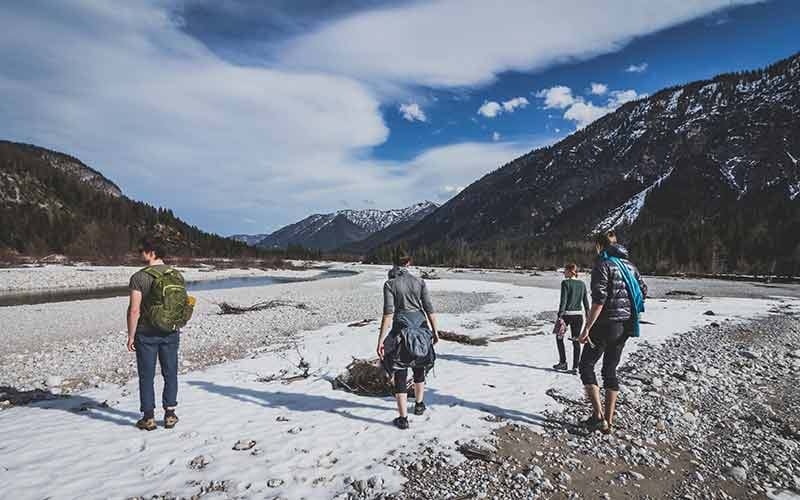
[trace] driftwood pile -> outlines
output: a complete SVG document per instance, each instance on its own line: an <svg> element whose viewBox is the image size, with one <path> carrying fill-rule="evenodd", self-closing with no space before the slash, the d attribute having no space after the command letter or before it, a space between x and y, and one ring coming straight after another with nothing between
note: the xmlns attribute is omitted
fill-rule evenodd
<svg viewBox="0 0 800 500"><path fill-rule="evenodd" d="M473 337L449 331L439 331L438 333L441 340L449 341L467 345L480 346L487 346L489 342L485 337Z"/></svg>
<svg viewBox="0 0 800 500"><path fill-rule="evenodd" d="M435 269L432 269L428 271L422 271L421 273L421 277L426 280L433 280L440 279L440 277Z"/></svg>
<svg viewBox="0 0 800 500"><path fill-rule="evenodd" d="M292 307L303 310L310 309L307 305L303 303L280 300L269 300L256 303L250 306L239 306L225 302L222 302L217 304L220 309L219 315L238 314L244 314L250 312L271 309L281 307Z"/></svg>
<svg viewBox="0 0 800 500"><path fill-rule="evenodd" d="M342 390L363 396L380 397L390 396L394 395L394 387L392 382L381 365L380 360L376 358L371 360L354 358L352 362L347 367L345 371L333 380L332 385L335 390ZM413 386L409 376L409 393L413 395Z"/></svg>

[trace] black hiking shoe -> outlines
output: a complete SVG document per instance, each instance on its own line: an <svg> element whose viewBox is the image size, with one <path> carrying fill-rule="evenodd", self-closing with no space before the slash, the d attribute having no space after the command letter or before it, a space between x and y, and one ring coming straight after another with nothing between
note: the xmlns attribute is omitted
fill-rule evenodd
<svg viewBox="0 0 800 500"><path fill-rule="evenodd" d="M154 418L143 417L143 418L137 421L135 425L140 430L152 431L156 429L157 425Z"/></svg>
<svg viewBox="0 0 800 500"><path fill-rule="evenodd" d="M426 410L426 406L424 402L416 402L415 405L414 410L414 414L419 416L424 414Z"/></svg>
<svg viewBox="0 0 800 500"><path fill-rule="evenodd" d="M564 362L565 363L559 363L553 366L553 369L556 370L562 370L566 371L568 369L568 365Z"/></svg>
<svg viewBox="0 0 800 500"><path fill-rule="evenodd" d="M396 417L398 418L394 419L393 424L398 428L403 430L408 429L409 425L409 423L407 417Z"/></svg>
<svg viewBox="0 0 800 500"><path fill-rule="evenodd" d="M578 372L577 368L574 368L568 372L573 375L577 375L578 373Z"/></svg>
<svg viewBox="0 0 800 500"><path fill-rule="evenodd" d="M177 416L174 411L166 411L164 419L164 427L167 429L171 429L175 427L175 425L179 422L179 418Z"/></svg>

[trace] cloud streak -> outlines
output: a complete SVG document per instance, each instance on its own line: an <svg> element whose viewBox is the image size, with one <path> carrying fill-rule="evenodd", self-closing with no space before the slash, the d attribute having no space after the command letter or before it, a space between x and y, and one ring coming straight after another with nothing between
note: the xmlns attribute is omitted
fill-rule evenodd
<svg viewBox="0 0 800 500"><path fill-rule="evenodd" d="M631 2L627 0L607 0L602 2L509 0L502 2L487 2L483 0L438 0L413 4L404 8L383 9L356 14L278 46L275 53L281 62L292 67L319 69L333 73L342 73L367 81L392 85L424 85L434 87L472 86L491 82L500 73L510 70L527 71L541 69L559 62L581 60L616 51L638 36L658 31L730 6L755 3L762 0L701 0L674 2Z"/></svg>
<svg viewBox="0 0 800 500"><path fill-rule="evenodd" d="M628 66L625 70L625 72L632 73L641 73L645 72L648 68L648 64L647 62L643 62L639 64L632 64Z"/></svg>

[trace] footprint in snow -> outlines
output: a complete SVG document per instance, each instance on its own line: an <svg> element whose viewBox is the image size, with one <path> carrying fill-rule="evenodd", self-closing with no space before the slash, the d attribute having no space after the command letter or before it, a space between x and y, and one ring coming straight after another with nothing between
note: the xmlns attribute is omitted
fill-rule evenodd
<svg viewBox="0 0 800 500"><path fill-rule="evenodd" d="M125 450L128 454L139 453L144 452L147 448L147 444L145 440L141 438L135 438L130 440L129 440L124 444Z"/></svg>
<svg viewBox="0 0 800 500"><path fill-rule="evenodd" d="M173 465L174 465L176 460L173 458L164 457L166 458L157 459L153 464L149 464L142 468L142 473L145 478L151 478L160 475Z"/></svg>
<svg viewBox="0 0 800 500"><path fill-rule="evenodd" d="M196 431L192 431L190 432L186 432L182 433L179 435L179 439L183 440L187 440L192 439L199 437L199 433Z"/></svg>

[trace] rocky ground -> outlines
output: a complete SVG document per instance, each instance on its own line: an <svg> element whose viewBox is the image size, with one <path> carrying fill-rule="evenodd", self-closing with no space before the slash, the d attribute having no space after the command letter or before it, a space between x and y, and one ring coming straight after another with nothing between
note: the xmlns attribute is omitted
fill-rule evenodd
<svg viewBox="0 0 800 500"><path fill-rule="evenodd" d="M552 390L548 393L563 405L561 411L545 415L541 428L508 423L497 430L485 444L462 443L462 451L469 458L455 465L449 456L434 452L434 445L394 462L409 480L401 493L390 495L380 492L378 478L371 484L354 484L349 498L421 499L636 498L727 499L792 499L800 496L800 390L797 373L800 368L800 312L783 308L766 317L743 324L714 324L674 338L661 346L642 345L619 370L624 384L613 434L590 433L578 423L589 415L588 402L571 399Z"/></svg>
<svg viewBox="0 0 800 500"><path fill-rule="evenodd" d="M106 382L121 384L135 376L135 357L125 349L124 317L127 298L104 299L0 308L0 324L14 326L0 329L0 341L4 346L0 353L0 409L52 394L69 394ZM199 301L193 318L182 334L180 359L181 373L274 350L293 348L302 333L328 324L378 318L381 310L381 289L368 284L382 276L362 274L357 276L269 286L201 292L196 293ZM461 313L474 310L497 299L488 293L442 292L434 295L437 311L444 313ZM223 300L245 306L272 298L305 305L301 308L287 306L239 315L219 315L218 302Z"/></svg>

